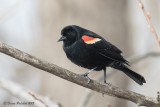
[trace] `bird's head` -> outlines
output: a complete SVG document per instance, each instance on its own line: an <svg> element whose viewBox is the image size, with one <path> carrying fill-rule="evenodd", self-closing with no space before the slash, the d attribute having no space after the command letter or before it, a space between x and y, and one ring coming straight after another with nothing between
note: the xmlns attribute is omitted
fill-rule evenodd
<svg viewBox="0 0 160 107"><path fill-rule="evenodd" d="M71 44L75 42L77 38L78 33L77 29L74 25L70 25L65 27L61 30L61 36L59 40L58 41L58 42L63 41L65 43L70 43Z"/></svg>
<svg viewBox="0 0 160 107"><path fill-rule="evenodd" d="M59 40L58 41L58 42L62 41L65 43L63 44L68 44L69 45L73 43L77 40L81 38L81 37L85 31L85 29L75 25L71 25L64 27L61 31L61 36Z"/></svg>

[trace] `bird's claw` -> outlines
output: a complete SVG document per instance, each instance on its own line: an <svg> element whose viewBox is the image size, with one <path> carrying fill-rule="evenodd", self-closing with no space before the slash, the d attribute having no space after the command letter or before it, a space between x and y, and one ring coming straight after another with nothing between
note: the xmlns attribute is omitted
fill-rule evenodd
<svg viewBox="0 0 160 107"><path fill-rule="evenodd" d="M85 77L89 75L85 73L86 74L81 74L81 76Z"/></svg>
<svg viewBox="0 0 160 107"><path fill-rule="evenodd" d="M110 87L112 86L112 83L103 82L106 84ZM102 97L104 97L104 93L102 93Z"/></svg>
<svg viewBox="0 0 160 107"><path fill-rule="evenodd" d="M104 84L107 84L108 86L112 86L112 83L105 82L107 81L105 79Z"/></svg>
<svg viewBox="0 0 160 107"><path fill-rule="evenodd" d="M112 83L104 83L111 87L112 85Z"/></svg>
<svg viewBox="0 0 160 107"><path fill-rule="evenodd" d="M90 78L89 78L87 73L83 74L80 75L84 77L87 79L87 83L90 83Z"/></svg>
<svg viewBox="0 0 160 107"><path fill-rule="evenodd" d="M90 83L90 79L87 75L86 77L88 85Z"/></svg>

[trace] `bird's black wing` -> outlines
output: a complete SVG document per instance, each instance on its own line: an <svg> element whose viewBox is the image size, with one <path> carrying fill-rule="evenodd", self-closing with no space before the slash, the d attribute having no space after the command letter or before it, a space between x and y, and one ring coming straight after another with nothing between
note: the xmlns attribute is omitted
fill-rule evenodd
<svg viewBox="0 0 160 107"><path fill-rule="evenodd" d="M90 48L88 49L96 50L94 51L100 53L98 54L108 59L112 59L111 60L120 62L125 63L128 65L128 61L125 60L122 55L121 56L122 51L110 43L108 42L103 38L98 35L93 33L94 34L90 33L86 33L86 35L87 35L94 38L99 38L100 40L94 43L90 44L86 44L86 47Z"/></svg>

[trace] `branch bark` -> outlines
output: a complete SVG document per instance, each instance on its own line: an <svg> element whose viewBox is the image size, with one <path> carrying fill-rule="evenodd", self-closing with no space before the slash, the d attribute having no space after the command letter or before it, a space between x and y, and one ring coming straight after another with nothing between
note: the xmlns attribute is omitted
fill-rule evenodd
<svg viewBox="0 0 160 107"><path fill-rule="evenodd" d="M118 87L113 86L111 87L107 85L103 84L93 80L92 79L88 85L87 81L88 80L84 77L74 73L70 71L60 67L54 64L44 61L41 60L35 57L28 54L17 49L7 45L8 44L0 43L0 52L1 52L12 57L24 62L39 69L43 70L47 72L62 78L69 81L87 88L91 89L100 93L104 93L104 94L120 98L128 100L133 102L141 106L156 107L160 107L160 103L158 102L156 98L153 98L146 96L130 91L122 89Z"/></svg>

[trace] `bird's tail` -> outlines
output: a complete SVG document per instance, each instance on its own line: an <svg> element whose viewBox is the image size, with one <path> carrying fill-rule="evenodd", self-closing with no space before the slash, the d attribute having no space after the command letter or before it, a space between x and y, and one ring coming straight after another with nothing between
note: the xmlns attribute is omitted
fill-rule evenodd
<svg viewBox="0 0 160 107"><path fill-rule="evenodd" d="M144 77L137 73L131 70L126 66L124 64L120 64L121 66L118 66L119 64L117 65L114 64L114 66L111 66L114 68L122 71L128 76L131 78L140 85L144 85L142 84L147 82L145 80Z"/></svg>

